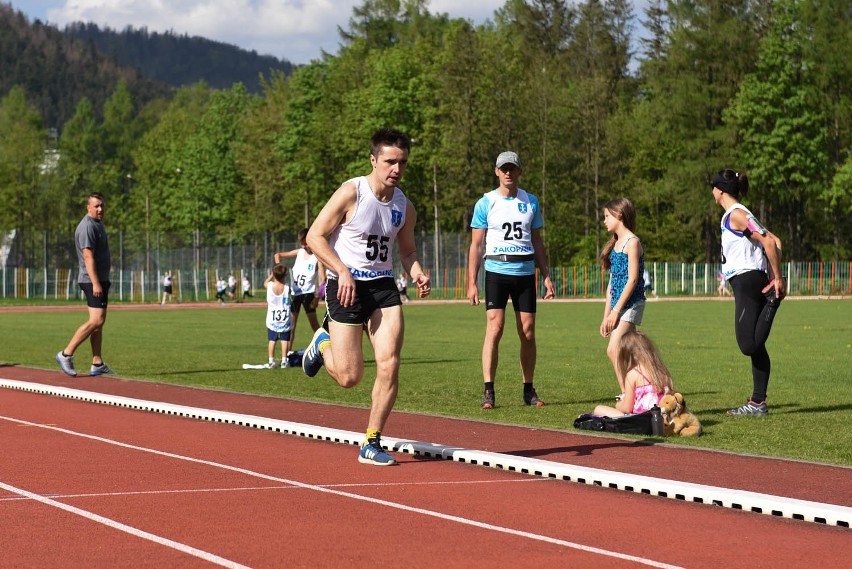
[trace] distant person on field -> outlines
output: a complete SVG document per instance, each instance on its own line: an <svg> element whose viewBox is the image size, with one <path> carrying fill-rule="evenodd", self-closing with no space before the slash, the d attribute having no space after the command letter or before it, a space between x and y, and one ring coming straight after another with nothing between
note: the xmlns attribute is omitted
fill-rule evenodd
<svg viewBox="0 0 852 569"><path fill-rule="evenodd" d="M221 304L225 304L225 296L227 289L227 284L225 280L221 275L217 275L216 280L216 297L217 301Z"/></svg>
<svg viewBox="0 0 852 569"><path fill-rule="evenodd" d="M292 306L292 336L294 339L300 310L303 308L314 333L319 327L316 311L319 301L319 288L325 286L326 277L324 268L306 242L309 228L301 228L296 236L301 247L291 250L274 253L274 261L279 264L283 258L295 258L291 274Z"/></svg>
<svg viewBox="0 0 852 569"><path fill-rule="evenodd" d="M163 305L165 305L172 295L172 291L173 279L170 271L166 271L163 276L162 286L163 288L163 295L161 303Z"/></svg>
<svg viewBox="0 0 852 569"><path fill-rule="evenodd" d="M236 299L236 278L232 273L228 273L227 280L227 293L229 298L233 300Z"/></svg>
<svg viewBox="0 0 852 569"><path fill-rule="evenodd" d="M498 366L499 344L503 334L506 306L511 297L520 344L520 368L523 386L523 402L527 405L538 407L545 404L538 396L533 382L537 355L535 333L535 325L537 293L536 266L544 277L544 300L555 298L555 291L550 275L541 230L544 225L538 199L517 186L522 172L520 157L515 152L507 151L498 155L494 171L500 186L482 196L476 203L471 223L472 239L469 251L467 278L467 295L471 305L479 305L478 272L484 256L486 314L486 327L482 353L482 370L485 386L480 409L492 409L496 404L494 383Z"/></svg>
<svg viewBox="0 0 852 569"><path fill-rule="evenodd" d="M253 298L251 283L247 275L243 275L242 280L242 299L244 300L249 297Z"/></svg>
<svg viewBox="0 0 852 569"><path fill-rule="evenodd" d="M718 280L719 284L717 290L718 296L726 296L731 294L727 287L727 282L725 278L724 272L720 271L718 275Z"/></svg>
<svg viewBox="0 0 852 569"><path fill-rule="evenodd" d="M284 368L289 367L288 353L290 352L291 340L291 313L290 290L286 283L288 270L285 265L277 263L270 274L265 280L263 285L266 289L267 309L266 322L268 341L268 363L266 367L276 367L275 358L275 348L277 342L281 344L281 360L280 367Z"/></svg>
<svg viewBox="0 0 852 569"><path fill-rule="evenodd" d="M643 279L646 299L650 296L656 299L658 296L654 288L654 284L649 272L646 267L643 274Z"/></svg>
<svg viewBox="0 0 852 569"><path fill-rule="evenodd" d="M411 142L407 135L392 129L380 129L372 135L370 147L371 170L367 175L348 180L338 188L322 209L308 232L307 243L328 270L326 293L328 331L321 327L316 332L303 357L303 368L307 376L314 376L324 364L329 375L342 387L351 389L361 381L364 371L362 335L366 331L374 352L376 372L365 444L360 449L359 462L380 466L396 465L397 461L381 447L381 434L398 394L400 358L404 334L404 321L400 298L394 279L392 249L396 241L401 264L411 277L421 299L431 292L430 281L418 261L415 239L416 212L413 205L397 186L407 167Z"/></svg>
<svg viewBox="0 0 852 569"><path fill-rule="evenodd" d="M735 335L740 351L750 358L753 383L753 391L746 403L741 406L727 411L728 416L764 416L768 414L766 399L771 367L770 357L765 346L776 314L782 300L786 295L786 283L781 272L781 240L763 226L752 213L739 202L739 198L748 193L748 177L731 169L717 171L710 184L715 202L725 210L721 219L722 271L732 289L735 302Z"/></svg>
<svg viewBox="0 0 852 569"><path fill-rule="evenodd" d="M78 284L85 295L88 309L88 320L78 328L65 348L56 354L55 358L64 373L72 377L77 375L73 361L75 351L85 340L89 338L92 354L91 375L111 374L116 373L103 361L102 354L103 327L105 323L110 285L111 260L107 235L103 223L105 206L103 194L93 193L87 197L86 214L77 226L75 233L75 248L77 253L79 269Z"/></svg>
<svg viewBox="0 0 852 569"><path fill-rule="evenodd" d="M595 415L614 417L630 414L642 413L657 405L665 394L674 391L671 375L650 338L640 331L630 330L621 335L616 356L616 363L620 375L625 378L625 388L623 396L617 401L614 407L599 405L593 410Z"/></svg>
<svg viewBox="0 0 852 569"><path fill-rule="evenodd" d="M645 307L645 301L643 275L644 271L644 251L640 240L633 232L636 226L636 211L631 201L625 198L616 198L606 203L603 208L604 224L611 237L602 250L600 257L602 266L610 275L603 318L600 327L601 336L609 339L607 354L615 370L621 395L626 393L625 378L621 375L617 362L621 337L629 331L634 331L637 325L641 324Z"/></svg>
<svg viewBox="0 0 852 569"><path fill-rule="evenodd" d="M405 273L401 273L397 279L397 288L399 292L401 301L404 303L408 303L410 299L407 292L408 282L408 277Z"/></svg>

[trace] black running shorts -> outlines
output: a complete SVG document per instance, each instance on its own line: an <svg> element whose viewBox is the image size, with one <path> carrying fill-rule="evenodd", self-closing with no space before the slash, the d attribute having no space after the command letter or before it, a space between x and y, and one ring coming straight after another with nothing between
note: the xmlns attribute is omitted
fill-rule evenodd
<svg viewBox="0 0 852 569"><path fill-rule="evenodd" d="M376 310L401 305L400 295L393 278L381 278L367 281L356 281L356 297L353 305L346 307L342 307L337 299L338 283L337 279L328 279L326 287L326 302L328 310L328 316L332 321L343 324L358 325L366 324L370 317Z"/></svg>
<svg viewBox="0 0 852 569"><path fill-rule="evenodd" d="M535 275L524 275L520 276L503 274L485 271L485 292L486 310L496 309L505 310L510 297L515 312L536 313L536 282Z"/></svg>

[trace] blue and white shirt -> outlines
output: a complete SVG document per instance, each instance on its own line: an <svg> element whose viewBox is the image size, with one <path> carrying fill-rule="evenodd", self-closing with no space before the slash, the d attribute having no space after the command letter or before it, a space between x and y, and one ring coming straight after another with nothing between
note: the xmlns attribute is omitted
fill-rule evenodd
<svg viewBox="0 0 852 569"><path fill-rule="evenodd" d="M535 274L535 260L513 261L494 260L486 257L493 255L526 256L535 254L532 238L532 231L543 227L543 221L537 197L519 188L515 197L503 197L496 188L485 194L476 202L470 228L486 229L484 270L491 272L519 276Z"/></svg>
<svg viewBox="0 0 852 569"><path fill-rule="evenodd" d="M289 331L291 326L291 315L290 292L289 287L285 284L281 294L275 294L273 290L273 282L269 282L266 287L267 293L267 304L266 327L274 332L282 332Z"/></svg>
<svg viewBox="0 0 852 569"><path fill-rule="evenodd" d="M316 292L317 257L313 254L309 254L304 248L300 248L297 253L295 262L291 272L292 291L293 295L304 295Z"/></svg>

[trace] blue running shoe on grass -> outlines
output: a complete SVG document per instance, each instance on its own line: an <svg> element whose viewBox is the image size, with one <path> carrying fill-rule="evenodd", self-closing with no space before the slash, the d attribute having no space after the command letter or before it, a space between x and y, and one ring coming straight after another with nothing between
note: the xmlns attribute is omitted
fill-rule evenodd
<svg viewBox="0 0 852 569"><path fill-rule="evenodd" d="M305 374L309 377L314 377L324 364L323 356L320 350L320 346L323 342L330 341L330 337L327 331L320 327L314 334L311 342L304 352L302 359L302 367Z"/></svg>
<svg viewBox="0 0 852 569"><path fill-rule="evenodd" d="M360 449L359 458L359 462L365 464L369 464L377 466L392 466L398 464L396 460L383 450L378 440L374 440L363 445Z"/></svg>

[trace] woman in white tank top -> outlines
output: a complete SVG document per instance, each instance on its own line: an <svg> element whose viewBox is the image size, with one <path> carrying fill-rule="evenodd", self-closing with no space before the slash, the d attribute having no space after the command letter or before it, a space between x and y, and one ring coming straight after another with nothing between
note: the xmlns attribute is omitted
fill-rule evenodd
<svg viewBox="0 0 852 569"><path fill-rule="evenodd" d="M730 169L720 171L713 176L711 184L714 199L725 211L721 221L722 264L724 276L731 285L735 301L735 330L738 347L743 354L750 357L753 379L753 393L746 403L726 413L735 416L762 416L768 414L766 399L771 367L770 359L765 345L777 310L786 293L785 282L781 273L781 241L763 226L750 211L739 203L739 198L748 192L748 181L747 176Z"/></svg>

